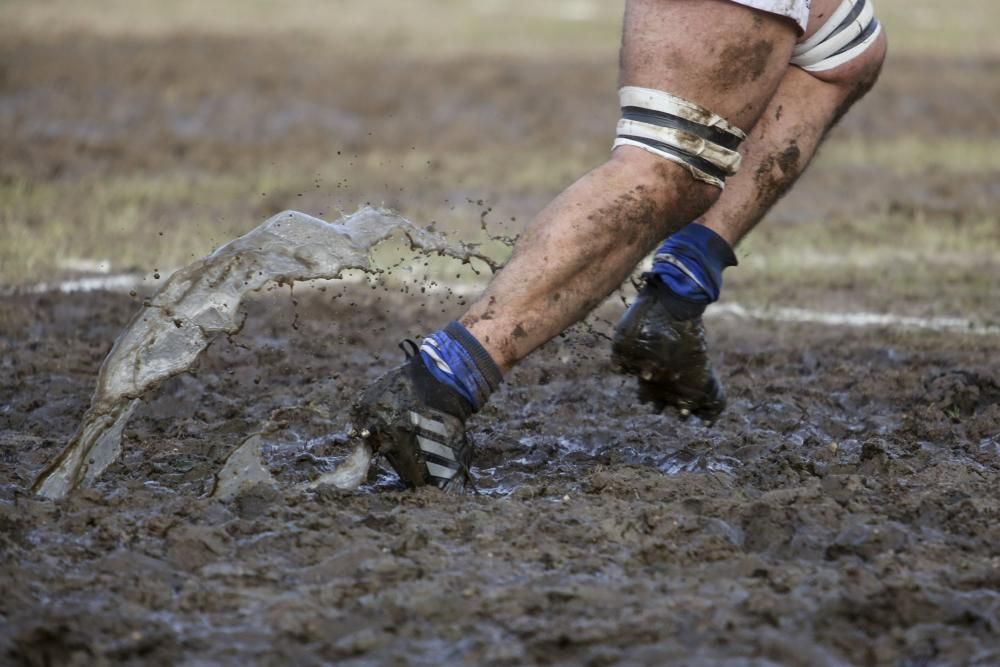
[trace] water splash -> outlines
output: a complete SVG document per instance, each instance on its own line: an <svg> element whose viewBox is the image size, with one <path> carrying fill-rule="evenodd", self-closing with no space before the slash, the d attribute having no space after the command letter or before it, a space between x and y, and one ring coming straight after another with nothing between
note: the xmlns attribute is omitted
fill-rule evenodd
<svg viewBox="0 0 1000 667"><path fill-rule="evenodd" d="M234 335L241 330L246 316L240 307L245 296L271 285L321 279L335 279L348 269L372 270L371 249L397 232L405 236L413 249L448 256L467 262L476 257L496 271L498 265L471 245L448 243L441 235L420 228L390 211L366 207L334 224L296 211L287 211L274 216L252 231L224 245L208 256L174 273L159 292L146 301L119 336L100 369L90 408L70 442L39 476L32 487L36 493L49 498L63 498L80 484L91 484L120 454L123 428L144 395L166 379L186 371L219 334ZM356 451L350 458L351 465L340 475L331 476L331 483L357 486L365 475L372 452Z"/></svg>
<svg viewBox="0 0 1000 667"><path fill-rule="evenodd" d="M323 475L314 481L306 484L301 488L313 489L323 485L331 485L341 489L352 490L357 488L367 476L373 454L367 439L363 439L345 460L338 465L336 469Z"/></svg>
<svg viewBox="0 0 1000 667"><path fill-rule="evenodd" d="M242 491L251 486L258 484L275 487L275 482L272 475L262 463L261 456L261 437L258 433L246 439L243 444L229 455L223 467L216 475L215 485L211 493L212 497L229 500L235 497Z"/></svg>

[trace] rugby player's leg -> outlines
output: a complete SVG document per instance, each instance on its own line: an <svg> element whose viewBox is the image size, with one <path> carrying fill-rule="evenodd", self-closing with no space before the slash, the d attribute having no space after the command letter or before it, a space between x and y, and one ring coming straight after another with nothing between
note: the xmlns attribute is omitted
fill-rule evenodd
<svg viewBox="0 0 1000 667"><path fill-rule="evenodd" d="M742 240L797 180L809 163L826 134L847 111L872 88L881 70L888 45L883 31L874 44L855 59L831 70L813 73L794 66L788 69L770 103L743 145L744 160L740 172L728 180L724 193L700 220L734 247ZM839 4L839 0L818 0L814 2L812 23L830 15L826 7Z"/></svg>
<svg viewBox="0 0 1000 667"><path fill-rule="evenodd" d="M686 168L630 145L616 148L610 160L571 185L538 215L520 238L510 261L460 321L504 370L584 316L621 283L636 264L664 236L705 212L719 198L719 188L694 179ZM786 73L797 30L790 20L722 0L629 0L626 9L621 56L621 84L664 91L702 106L741 128L754 127Z"/></svg>
<svg viewBox="0 0 1000 667"><path fill-rule="evenodd" d="M620 66L624 95L640 95L636 122L623 117L616 141L635 141L615 149L610 160L577 181L541 212L517 242L512 258L459 323L454 322L425 338L418 351L412 349L406 363L386 373L363 393L352 411L354 428L372 450L386 457L405 483L414 487L429 484L445 489L462 488L468 477L473 449L464 429L467 417L481 407L509 367L583 316L621 283L638 262L665 235L705 212L719 196L719 186L695 178L722 180L735 170L741 128L753 128L783 78L797 34L793 22L722 0L628 0Z"/></svg>
<svg viewBox="0 0 1000 667"><path fill-rule="evenodd" d="M719 200L700 219L666 240L658 252L656 261L637 298L618 324L612 346L613 360L622 371L637 376L639 397L659 409L673 405L684 415L693 413L711 422L725 409L725 392L710 363L700 312L720 295L722 269L736 263L732 248L755 226L804 171L827 132L847 110L871 88L877 77L887 50L884 32L879 31L873 41L847 62L823 71L809 72L798 67L789 67L770 103L742 146L743 162L741 171L729 179ZM814 0L806 41L828 21L840 22L835 12L843 0Z"/></svg>

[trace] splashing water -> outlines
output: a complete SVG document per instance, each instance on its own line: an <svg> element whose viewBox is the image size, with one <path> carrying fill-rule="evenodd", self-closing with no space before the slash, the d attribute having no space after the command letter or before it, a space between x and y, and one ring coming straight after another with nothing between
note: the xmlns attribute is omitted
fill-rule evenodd
<svg viewBox="0 0 1000 667"><path fill-rule="evenodd" d="M291 284L298 281L338 278L348 268L372 271L370 251L398 231L407 237L412 248L469 262L474 257L496 270L498 264L469 245L448 243L441 235L421 229L390 211L366 207L334 224L299 212L287 211L274 216L252 231L224 245L208 256L176 272L130 321L101 366L91 405L72 440L38 477L32 489L47 498L63 498L80 484L91 484L120 454L123 428L144 395L164 380L186 371L219 334L237 334L246 318L240 307L245 296L273 284ZM323 479L344 488L356 488L366 475L372 452L359 445L344 467Z"/></svg>
<svg viewBox="0 0 1000 667"><path fill-rule="evenodd" d="M255 484L274 486L274 480L271 474L263 465L261 459L261 438L259 434L254 434L244 441L242 445L232 452L228 457L223 467L216 475L215 484L211 496L226 500L234 498L242 490Z"/></svg>

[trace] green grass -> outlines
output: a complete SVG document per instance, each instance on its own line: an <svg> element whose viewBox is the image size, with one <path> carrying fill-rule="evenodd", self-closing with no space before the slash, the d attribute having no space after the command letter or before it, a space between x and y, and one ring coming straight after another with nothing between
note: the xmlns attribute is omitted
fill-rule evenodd
<svg viewBox="0 0 1000 667"><path fill-rule="evenodd" d="M214 220L210 202L246 198L252 193L246 182L234 177L214 176L141 175L134 177L90 181L34 183L18 179L0 186L0 232L9 242L0 246L0 275L12 282L23 282L47 278L53 270L53 257L110 259L112 270L148 270L178 263L181 259L202 256L217 242L232 236L241 225Z"/></svg>
<svg viewBox="0 0 1000 667"><path fill-rule="evenodd" d="M1000 218L993 216L957 223L952 219L930 215L904 216L892 214L827 224L817 221L806 224L774 226L763 225L742 244L738 251L742 264L757 271L783 276L795 283L804 275L818 272L852 270L882 270L888 267L913 264L929 269L947 265L967 266L1000 264L1000 240L997 233L1000 228Z"/></svg>
<svg viewBox="0 0 1000 667"><path fill-rule="evenodd" d="M1000 17L1000 4L992 0L965 0L959 3L941 2L937 0L876 0L876 13L888 33L891 53L941 56L1000 55L1000 40L996 39L995 28Z"/></svg>

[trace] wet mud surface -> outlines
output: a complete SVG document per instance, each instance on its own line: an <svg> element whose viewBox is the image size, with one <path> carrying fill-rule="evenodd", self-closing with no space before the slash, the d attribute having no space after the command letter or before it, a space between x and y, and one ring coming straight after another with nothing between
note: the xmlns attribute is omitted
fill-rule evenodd
<svg viewBox="0 0 1000 667"><path fill-rule="evenodd" d="M612 373L606 341L580 330L552 343L519 367L472 425L480 496L401 491L388 471L357 493L292 488L323 473L342 453L348 405L365 384L398 361L397 340L424 332L459 308L427 298L420 307L389 292L356 285L349 289L277 291L252 302L244 331L214 343L193 371L168 381L137 411L124 435L124 456L90 489L56 503L26 493L32 478L72 434L87 405L98 366L139 301L117 294L18 296L0 300L0 355L6 380L0 393L0 651L7 664L349 664L788 664L996 664L1000 657L1000 374L994 337L939 336L714 320L709 334L732 400L714 428L636 406L629 381ZM209 498L215 472L249 434L262 430L264 460L280 487L252 486L227 502Z"/></svg>

